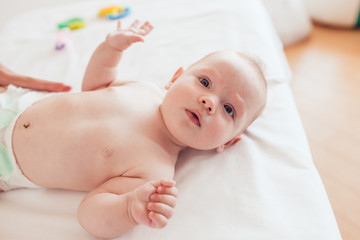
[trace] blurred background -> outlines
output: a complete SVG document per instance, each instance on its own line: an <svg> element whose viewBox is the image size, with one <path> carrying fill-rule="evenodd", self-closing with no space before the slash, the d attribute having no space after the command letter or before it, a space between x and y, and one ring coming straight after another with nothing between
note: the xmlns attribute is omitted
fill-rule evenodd
<svg viewBox="0 0 360 240"><path fill-rule="evenodd" d="M21 15L23 13L34 10L39 8L43 8L55 6L65 4L70 4L74 2L83 2L87 0L33 0L29 1L25 0L0 0L0 27L17 15Z"/></svg>
<svg viewBox="0 0 360 240"><path fill-rule="evenodd" d="M360 207L358 203L360 198L360 54L360 23L359 19L360 5L360 0L262 0L284 45L285 52L293 72L293 77L290 85L307 135L313 159L322 179L344 240L360 240ZM14 17L35 9L78 2L87 0L13 0L9 1L0 0L0 28ZM114 3L120 4L126 1L114 1Z"/></svg>

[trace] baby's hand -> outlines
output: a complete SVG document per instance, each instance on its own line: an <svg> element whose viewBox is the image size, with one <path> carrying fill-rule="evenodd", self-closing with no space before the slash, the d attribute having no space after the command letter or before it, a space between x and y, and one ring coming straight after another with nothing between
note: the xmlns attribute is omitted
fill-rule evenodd
<svg viewBox="0 0 360 240"><path fill-rule="evenodd" d="M129 209L131 216L137 223L145 225L154 228L161 228L167 226L168 220L172 217L174 208L176 204L177 190L175 186L175 182L171 180L160 180L155 182L149 182L139 187L133 191L130 202Z"/></svg>
<svg viewBox="0 0 360 240"><path fill-rule="evenodd" d="M128 29L121 29L121 23L122 22L118 21L117 30L113 32L108 34L106 38L106 42L111 46L117 50L122 51L126 49L132 44L136 42L142 42L144 41L143 36L146 36L153 28L153 27L150 22L146 22L141 26L139 27L140 20L135 20Z"/></svg>

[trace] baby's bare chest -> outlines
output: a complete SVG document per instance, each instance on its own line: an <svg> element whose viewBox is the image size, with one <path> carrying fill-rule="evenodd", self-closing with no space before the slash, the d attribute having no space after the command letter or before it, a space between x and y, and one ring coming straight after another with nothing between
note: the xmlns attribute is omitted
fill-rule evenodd
<svg viewBox="0 0 360 240"><path fill-rule="evenodd" d="M155 166L161 167L162 163L154 163L160 159L166 159L166 153L157 139L162 138L158 131L162 128L159 110L159 101L154 101L148 96L133 96L128 92L122 95L117 92L105 92L91 93L87 96L71 95L66 98L54 98L35 105L27 111L20 117L16 126L13 139L15 152L23 171L31 178L48 183L50 179L61 179L60 173L66 172L68 176L64 185L72 185L72 181L80 185L73 188L82 189L88 186L96 185L109 178L124 174L152 174L157 171ZM43 172L39 177L38 166L42 166ZM77 179L87 179L86 183ZM63 183L53 183L58 185Z"/></svg>

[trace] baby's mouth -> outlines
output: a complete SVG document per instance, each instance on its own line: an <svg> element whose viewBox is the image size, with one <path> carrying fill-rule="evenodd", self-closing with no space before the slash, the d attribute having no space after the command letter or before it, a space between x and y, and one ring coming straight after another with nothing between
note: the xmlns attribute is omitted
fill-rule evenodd
<svg viewBox="0 0 360 240"><path fill-rule="evenodd" d="M199 115L194 112L193 112L189 110L185 110L185 111L191 122L198 126L198 127L202 127L201 126Z"/></svg>

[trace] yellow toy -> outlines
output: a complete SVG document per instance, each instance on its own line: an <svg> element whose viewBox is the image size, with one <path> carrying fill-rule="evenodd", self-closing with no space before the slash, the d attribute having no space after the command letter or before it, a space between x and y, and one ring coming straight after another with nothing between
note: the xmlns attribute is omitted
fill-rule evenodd
<svg viewBox="0 0 360 240"><path fill-rule="evenodd" d="M104 17L108 15L109 14L116 14L124 11L124 8L123 8L119 6L113 5L115 6L111 6L109 7L103 8L98 12L98 16L100 17Z"/></svg>
<svg viewBox="0 0 360 240"><path fill-rule="evenodd" d="M106 17L111 20L119 19L125 17L130 14L130 8L127 7L125 8L118 6L114 5L116 6L112 6L101 9L98 13L98 17Z"/></svg>

